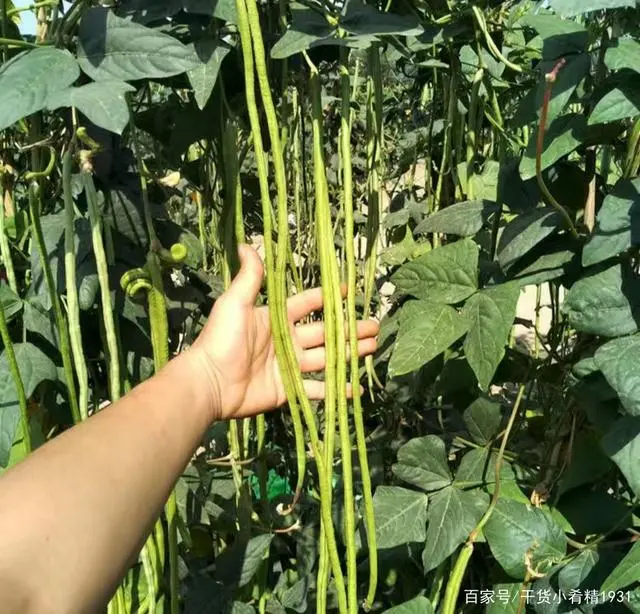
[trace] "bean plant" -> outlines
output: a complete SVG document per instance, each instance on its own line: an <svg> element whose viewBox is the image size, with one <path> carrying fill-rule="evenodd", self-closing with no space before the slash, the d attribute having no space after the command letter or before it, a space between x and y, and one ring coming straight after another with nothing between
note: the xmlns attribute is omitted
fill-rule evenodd
<svg viewBox="0 0 640 614"><path fill-rule="evenodd" d="M238 271L237 245L247 242L263 256L266 274L260 301L267 305L288 403L273 415L211 425L134 562L109 603L108 614L155 613L467 613L640 612L640 88L640 13L635 0L344 0L109 0L39 1L25 8L0 0L0 340L0 472L17 464L36 448L116 401L195 341L213 305ZM297 358L285 302L290 296L320 285L325 308L309 320L323 322L326 358L324 402L310 401ZM356 320L371 317L381 320L377 353L359 359ZM35 33L25 34L25 11L36 15Z"/></svg>

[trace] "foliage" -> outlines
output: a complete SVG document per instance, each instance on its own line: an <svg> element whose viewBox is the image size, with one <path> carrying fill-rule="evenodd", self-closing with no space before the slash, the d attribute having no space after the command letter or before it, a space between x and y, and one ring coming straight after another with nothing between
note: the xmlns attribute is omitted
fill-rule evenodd
<svg viewBox="0 0 640 614"><path fill-rule="evenodd" d="M216 299L236 271L235 243L246 240L264 251L267 264L267 301L278 324L285 296L323 284L327 323L373 315L382 319L378 353L362 369L343 352L349 336L333 328L334 363L325 375L335 400L312 404L296 390L297 366L287 354L286 332L277 355L289 378L287 407L267 419L212 425L140 555L109 606L113 612L356 612L359 606L393 614L475 612L640 612L640 335L640 176L640 11L633 0L474 1L297 3L245 0L123 0L114 4L80 1L39 6L36 36L19 35L14 4L3 2L0 77L0 251L3 279L0 289L0 467L8 468L50 438L117 399L195 339ZM368 392L348 407L338 382L367 383ZM523 317L517 308L525 286L534 287L536 305ZM334 290L342 280L350 285L345 309ZM528 328L532 342L517 339L515 323ZM494 600L483 604L477 596L491 588ZM149 552L167 552L159 563Z"/></svg>

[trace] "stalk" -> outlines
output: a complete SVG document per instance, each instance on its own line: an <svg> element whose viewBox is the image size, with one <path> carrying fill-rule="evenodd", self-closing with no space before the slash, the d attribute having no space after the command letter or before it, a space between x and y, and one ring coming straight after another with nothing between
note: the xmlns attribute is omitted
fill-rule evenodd
<svg viewBox="0 0 640 614"><path fill-rule="evenodd" d="M579 236L572 219L565 209L555 198L548 189L544 181L542 174L542 154L544 150L544 136L546 125L551 92L559 71L566 63L565 59L561 57L550 72L545 75L545 88L542 108L541 112L537 138L536 163L536 176L538 185L543 195L547 201L563 218L570 233L576 240Z"/></svg>
<svg viewBox="0 0 640 614"><path fill-rule="evenodd" d="M505 430L502 439L500 448L497 455L495 466L495 484L490 503L487 509L471 533L459 554L448 582L443 603L442 614L455 614L457 601L465 571L474 549L474 544L478 536L491 517L499 499L501 482L500 475L507 443L517 415L519 410L526 386L521 384Z"/></svg>
<svg viewBox="0 0 640 614"><path fill-rule="evenodd" d="M351 157L351 128L350 83L346 50L341 48L342 61L340 70L342 97L341 120L341 144L343 159L343 179L345 230L345 251L347 274L347 307L350 355L350 373L353 398L353 412L359 463L361 468L369 558L369 584L364 606L366 611L372 607L375 596L377 581L377 549L370 476L367 453L361 400L356 307L356 286L357 270L355 250L352 166ZM347 532L347 539L356 532L354 527L353 533ZM357 609L357 605L350 602L350 607ZM347 503L347 492L345 488L345 507Z"/></svg>
<svg viewBox="0 0 640 614"><path fill-rule="evenodd" d="M471 93L468 116L467 147L466 155L467 171L467 197L472 200L475 196L472 188L473 184L472 180L475 170L474 162L477 148L478 109L479 90L483 80L484 70L481 66L474 76Z"/></svg>
<svg viewBox="0 0 640 614"><path fill-rule="evenodd" d="M20 416L23 438L27 454L32 451L31 433L30 432L27 400L23 382L18 365L12 340L9 332L8 325L3 305L0 301L0 336L4 346L4 350L15 387L20 411Z"/></svg>
<svg viewBox="0 0 640 614"><path fill-rule="evenodd" d="M63 155L62 184L65 213L65 274L69 335L77 379L79 386L79 410L82 421L88 417L88 375L82 340L82 333L80 323L80 310L77 290L75 240L75 213L71 189L72 152L71 148Z"/></svg>

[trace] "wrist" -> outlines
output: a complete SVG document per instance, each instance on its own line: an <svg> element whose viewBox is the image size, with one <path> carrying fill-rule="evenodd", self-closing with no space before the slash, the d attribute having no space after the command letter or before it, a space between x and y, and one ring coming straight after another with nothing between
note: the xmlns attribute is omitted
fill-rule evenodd
<svg viewBox="0 0 640 614"><path fill-rule="evenodd" d="M205 412L209 423L219 421L222 411L222 405L221 384L218 370L212 362L211 358L198 346L193 346L180 354L178 358L183 360L187 366L188 377L195 399L196 406Z"/></svg>

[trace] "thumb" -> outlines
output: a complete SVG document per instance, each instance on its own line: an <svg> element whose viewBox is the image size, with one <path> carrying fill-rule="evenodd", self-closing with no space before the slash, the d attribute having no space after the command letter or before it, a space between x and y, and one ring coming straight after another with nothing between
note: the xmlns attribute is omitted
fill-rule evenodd
<svg viewBox="0 0 640 614"><path fill-rule="evenodd" d="M240 262L240 269L229 288L228 292L234 299L238 301L244 306L253 306L259 293L262 282L264 272L264 268L261 260L256 251L246 244L240 244L238 247L238 254Z"/></svg>

